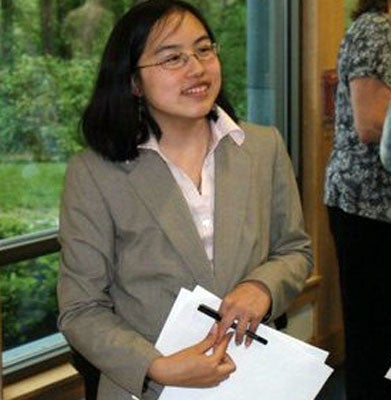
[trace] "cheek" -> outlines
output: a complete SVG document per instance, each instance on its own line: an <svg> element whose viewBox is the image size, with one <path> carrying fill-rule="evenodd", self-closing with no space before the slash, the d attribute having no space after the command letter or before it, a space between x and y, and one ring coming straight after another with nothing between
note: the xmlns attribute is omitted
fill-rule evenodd
<svg viewBox="0 0 391 400"><path fill-rule="evenodd" d="M219 91L222 83L222 74L220 64L218 63L214 69L212 73L214 81L215 81L216 85L216 88L217 86Z"/></svg>
<svg viewBox="0 0 391 400"><path fill-rule="evenodd" d="M149 74L143 78L143 95L148 103L151 102L153 103L157 101L161 101L173 94L173 89L175 86L175 80L171 79L167 79L167 77L162 77L162 75L156 74Z"/></svg>

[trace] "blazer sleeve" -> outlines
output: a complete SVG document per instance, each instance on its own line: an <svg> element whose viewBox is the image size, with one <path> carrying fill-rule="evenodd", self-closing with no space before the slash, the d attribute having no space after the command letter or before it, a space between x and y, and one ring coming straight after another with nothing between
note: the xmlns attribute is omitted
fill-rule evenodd
<svg viewBox="0 0 391 400"><path fill-rule="evenodd" d="M263 282L270 290L272 297L272 307L270 319L273 319L284 313L296 296L302 291L306 280L313 268L313 260L310 240L304 229L304 224L300 198L291 162L280 134L274 129L274 160L272 166L272 173L270 215L270 237L268 255L266 261L251 271L244 280L254 279Z"/></svg>
<svg viewBox="0 0 391 400"><path fill-rule="evenodd" d="M58 284L59 313L59 327L71 345L82 354L113 382L140 398L146 373L152 360L161 355L153 345L135 331L116 313L110 295L110 289L114 259L114 228L108 208L99 190L99 186L92 176L86 163L81 156L76 156L70 163L67 170L60 214L60 223L61 261Z"/></svg>

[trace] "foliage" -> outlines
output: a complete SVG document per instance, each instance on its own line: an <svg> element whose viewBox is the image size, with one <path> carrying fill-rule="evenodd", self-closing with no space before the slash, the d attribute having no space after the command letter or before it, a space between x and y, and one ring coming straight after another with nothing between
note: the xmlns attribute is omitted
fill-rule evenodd
<svg viewBox="0 0 391 400"><path fill-rule="evenodd" d="M37 163L16 162L12 163L4 163L0 164L0 179L2 186L0 193L0 239L2 239L57 226L57 219L59 200L62 187L63 176L65 171L65 163Z"/></svg>
<svg viewBox="0 0 391 400"><path fill-rule="evenodd" d="M224 88L239 117L244 118L247 116L246 95L246 0L224 1L192 0L191 3L200 9L210 24L214 32L221 49L220 56L223 68L224 82Z"/></svg>
<svg viewBox="0 0 391 400"><path fill-rule="evenodd" d="M0 90L0 97L2 104L0 116L0 157L10 153L15 154L31 153L35 161L66 160L68 156L81 148L82 143L78 133L78 124L81 113L85 105L93 82L91 78L94 74L96 61L92 60L63 60L50 57L33 57L24 55L13 66L0 70L0 79L2 83Z"/></svg>
<svg viewBox="0 0 391 400"><path fill-rule="evenodd" d="M0 271L0 293L2 300L3 342L3 349L9 349L56 332L56 326L57 304L55 291L58 262L57 255L50 255L4 267ZM57 212L62 179L65 168L65 163L19 163L0 164L0 180L3 184L0 193L0 204L2 208L0 215L0 239L9 238L57 225Z"/></svg>
<svg viewBox="0 0 391 400"><path fill-rule="evenodd" d="M234 106L239 117L245 120L247 113L246 87L246 13L245 0L241 1L235 2L223 9L219 24L216 28L216 34L221 44L221 57L222 61L225 85L225 89L231 102ZM228 31L226 26L230 26Z"/></svg>
<svg viewBox="0 0 391 400"><path fill-rule="evenodd" d="M36 259L23 262L4 268L0 272L0 291L2 303L2 321L5 328L3 332L3 350L6 350L53 333L57 332L56 323L57 309L56 290L57 268L58 263L57 255L49 255Z"/></svg>
<svg viewBox="0 0 391 400"><path fill-rule="evenodd" d="M42 208L47 210L51 208L58 208L59 198L61 192L63 177L65 169L65 163L31 163L20 162L16 163L4 163L0 164L0 180L2 183L0 194L0 204L3 212L8 212L16 208L30 209L34 210Z"/></svg>
<svg viewBox="0 0 391 400"><path fill-rule="evenodd" d="M3 339L3 350L9 349L56 332L57 304L55 289L58 263L58 255L50 255L0 268L0 293L2 305ZM0 214L0 239L5 239L57 225L57 211L62 179L65 167L64 163L19 163L0 164L0 181L3 182L0 192L0 204L3 210Z"/></svg>

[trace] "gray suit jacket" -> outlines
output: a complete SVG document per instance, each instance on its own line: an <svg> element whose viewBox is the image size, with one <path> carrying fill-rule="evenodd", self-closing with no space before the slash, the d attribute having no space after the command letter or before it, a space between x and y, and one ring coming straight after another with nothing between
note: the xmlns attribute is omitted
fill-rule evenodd
<svg viewBox="0 0 391 400"><path fill-rule="evenodd" d="M239 147L228 135L219 143L215 155L215 203L214 266L212 270L184 197L165 163L155 151L143 150L138 158L130 162L116 163L105 160L89 150L73 158L68 167L61 209L60 228L62 255L58 289L60 311L59 326L69 342L98 368L102 371L98 398L110 400L131 399L133 395L147 399L155 399L160 388L152 383L142 395L142 390L147 368L153 359L161 354L153 346L181 286L192 290L197 284L222 297L240 281L252 279L264 282L270 290L273 298L272 318L281 314L301 290L313 266L309 239L304 231L300 202L289 158L279 134L273 129L247 124L241 124L246 133L245 142Z"/></svg>

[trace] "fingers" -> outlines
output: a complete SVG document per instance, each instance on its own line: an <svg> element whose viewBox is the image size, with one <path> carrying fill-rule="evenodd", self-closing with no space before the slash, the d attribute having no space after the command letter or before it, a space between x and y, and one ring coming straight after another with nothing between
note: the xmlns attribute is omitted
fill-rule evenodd
<svg viewBox="0 0 391 400"><path fill-rule="evenodd" d="M236 370L236 366L234 362L227 352L226 354L227 347L233 335L232 331L224 336L221 342L217 345L214 353L212 357L214 357L218 362L217 371L218 369L219 378L220 382L229 378L230 374Z"/></svg>
<svg viewBox="0 0 391 400"><path fill-rule="evenodd" d="M226 333L227 331L232 325L235 321L236 317L236 313L235 313L224 307L224 303L223 303L219 311L220 315L222 315L222 319L218 325L217 342L220 342Z"/></svg>
<svg viewBox="0 0 391 400"><path fill-rule="evenodd" d="M253 319L253 318L250 314L244 313L233 312L229 311L225 314L223 314L224 311L220 311L223 317L218 327L217 342L221 341L223 337L227 330L231 328L231 327L235 329L235 341L236 345L242 344L244 338L249 325Z"/></svg>
<svg viewBox="0 0 391 400"><path fill-rule="evenodd" d="M193 357L195 348L198 354L195 358L192 359L197 361L193 366L186 381L191 382L192 383L185 386L202 387L213 387L218 385L223 381L229 378L230 374L236 370L236 365L226 351L230 341L233 336L233 332L226 334L223 338L220 343L216 343L215 339L217 338L217 326L212 329L204 339L192 348L190 352L190 356ZM214 352L210 355L200 354L201 350L207 351L214 345ZM188 355L185 359L189 360Z"/></svg>
<svg viewBox="0 0 391 400"><path fill-rule="evenodd" d="M217 338L217 342L221 341L227 330L232 326L235 330L235 343L238 345L242 344L245 337L246 337L246 346L251 345L251 338L245 336L247 329L255 332L262 318L270 307L271 303L271 295L269 290L263 283L256 281L247 281L239 284L230 292L224 297L219 310L222 319L219 325Z"/></svg>
<svg viewBox="0 0 391 400"><path fill-rule="evenodd" d="M228 379L232 373L236 371L236 366L234 362L231 357L227 354L226 354L217 368L219 376L219 383L220 383Z"/></svg>
<svg viewBox="0 0 391 400"><path fill-rule="evenodd" d="M200 342L194 345L193 348L196 352L200 353L204 353L216 345L217 339L218 329L217 324L213 324L212 328L211 329L208 333L206 337Z"/></svg>
<svg viewBox="0 0 391 400"><path fill-rule="evenodd" d="M262 320L254 319L250 324L248 329L253 332L256 332L261 321ZM248 336L246 336L245 341L245 346L248 347L250 346L253 340L253 339Z"/></svg>
<svg viewBox="0 0 391 400"><path fill-rule="evenodd" d="M231 340L233 336L233 332L231 332L224 335L221 341L216 344L214 350L213 357L221 362L227 354L226 352L228 345Z"/></svg>
<svg viewBox="0 0 391 400"><path fill-rule="evenodd" d="M245 336L245 335L249 322L247 318L243 318L238 321L236 331L235 337L235 341L236 345L241 345Z"/></svg>

